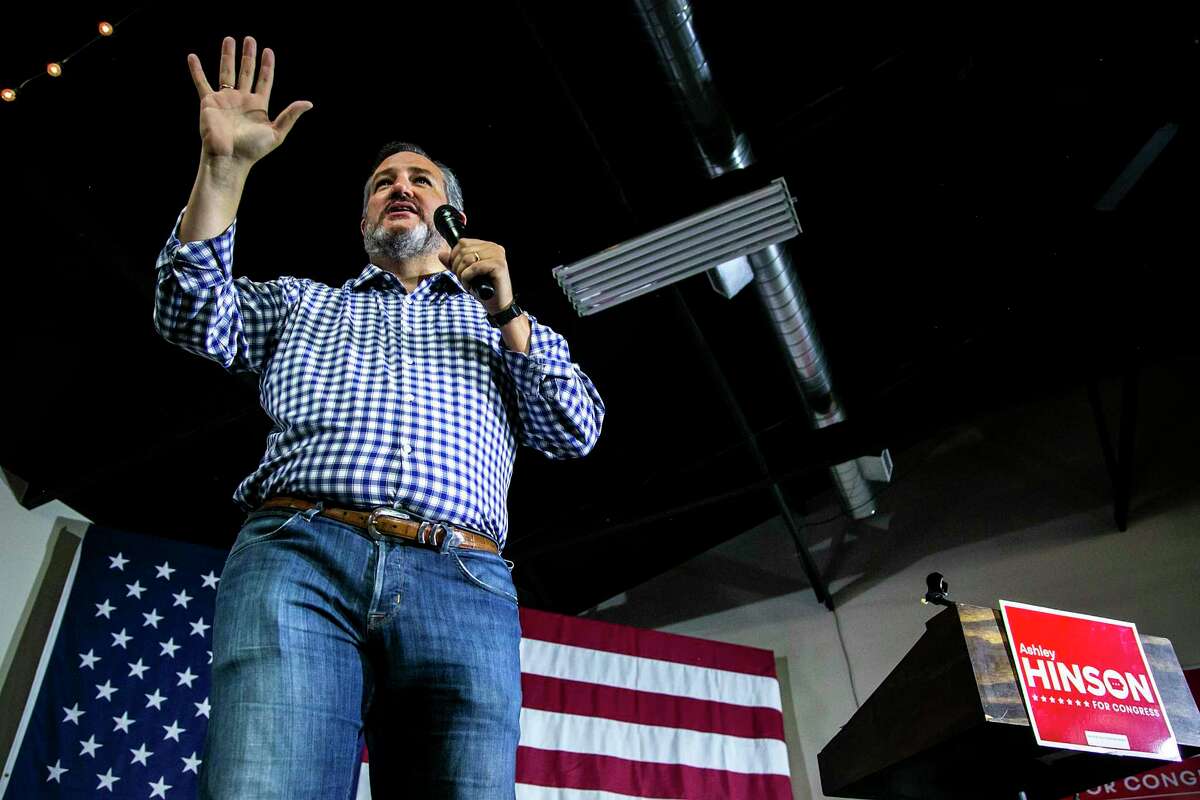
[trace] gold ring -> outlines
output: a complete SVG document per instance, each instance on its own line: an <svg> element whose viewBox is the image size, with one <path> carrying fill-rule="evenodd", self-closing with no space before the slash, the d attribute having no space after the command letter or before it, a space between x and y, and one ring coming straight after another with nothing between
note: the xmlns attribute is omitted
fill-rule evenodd
<svg viewBox="0 0 1200 800"><path fill-rule="evenodd" d="M474 261L471 263L474 264L480 261L480 257L477 251L473 251L472 254L474 257Z"/></svg>
<svg viewBox="0 0 1200 800"><path fill-rule="evenodd" d="M234 89L235 87L234 85L226 83L222 83L218 86L220 90L229 89Z"/></svg>

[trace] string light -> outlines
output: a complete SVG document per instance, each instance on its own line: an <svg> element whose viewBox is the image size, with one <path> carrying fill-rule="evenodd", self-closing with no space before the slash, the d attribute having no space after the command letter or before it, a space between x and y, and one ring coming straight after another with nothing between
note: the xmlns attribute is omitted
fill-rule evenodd
<svg viewBox="0 0 1200 800"><path fill-rule="evenodd" d="M113 36L116 28L122 24L141 9L134 10L117 22L100 21L97 26L98 35L88 42L60 61L47 62L44 74L56 79L62 75L64 65L77 55L102 38ZM0 100L10 103L15 101L19 92L36 79L42 76L42 72L24 80L15 88L5 88L0 91Z"/></svg>

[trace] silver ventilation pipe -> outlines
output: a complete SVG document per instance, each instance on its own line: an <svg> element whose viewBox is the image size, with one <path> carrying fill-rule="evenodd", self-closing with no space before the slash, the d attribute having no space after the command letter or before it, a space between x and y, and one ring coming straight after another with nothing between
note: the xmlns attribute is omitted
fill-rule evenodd
<svg viewBox="0 0 1200 800"><path fill-rule="evenodd" d="M722 103L693 24L693 12L687 0L633 0L653 44L674 97L689 130L700 166L710 178L749 166L755 160L748 138L735 128ZM822 428L846 419L835 396L828 366L792 259L786 247L773 245L748 256L752 279L786 353L814 428ZM859 520L873 515L876 509L870 488L859 464L853 460L831 467L830 474L845 510ZM709 273L716 291L730 297L741 286L731 287L738 264L722 265Z"/></svg>

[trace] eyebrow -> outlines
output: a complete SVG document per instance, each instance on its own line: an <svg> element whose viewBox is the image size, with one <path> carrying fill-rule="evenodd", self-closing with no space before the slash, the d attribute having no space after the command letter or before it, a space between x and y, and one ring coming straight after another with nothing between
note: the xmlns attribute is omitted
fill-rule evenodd
<svg viewBox="0 0 1200 800"><path fill-rule="evenodd" d="M397 175L398 171L396 167L390 167L376 173L372 178L372 185L381 177ZM422 174L433 178L437 177L434 172L418 166L411 166L407 168L410 172Z"/></svg>

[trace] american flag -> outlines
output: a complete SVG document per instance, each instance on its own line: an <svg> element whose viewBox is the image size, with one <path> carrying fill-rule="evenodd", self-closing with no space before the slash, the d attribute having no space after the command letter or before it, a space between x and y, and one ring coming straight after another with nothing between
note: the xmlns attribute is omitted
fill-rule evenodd
<svg viewBox="0 0 1200 800"><path fill-rule="evenodd" d="M177 800L195 797L209 710L211 631L214 599L226 553L217 549L91 527L79 548L31 694L0 782L2 799L102 797Z"/></svg>
<svg viewBox="0 0 1200 800"><path fill-rule="evenodd" d="M212 612L225 551L92 526L84 537L13 748L0 781L2 799L103 797L184 800L195 797L209 707ZM519 800L620 800L624 798L676 798L781 800L792 797L778 681L772 652L523 609L521 653L523 701L516 790ZM359 783L359 797L370 797L367 780Z"/></svg>

